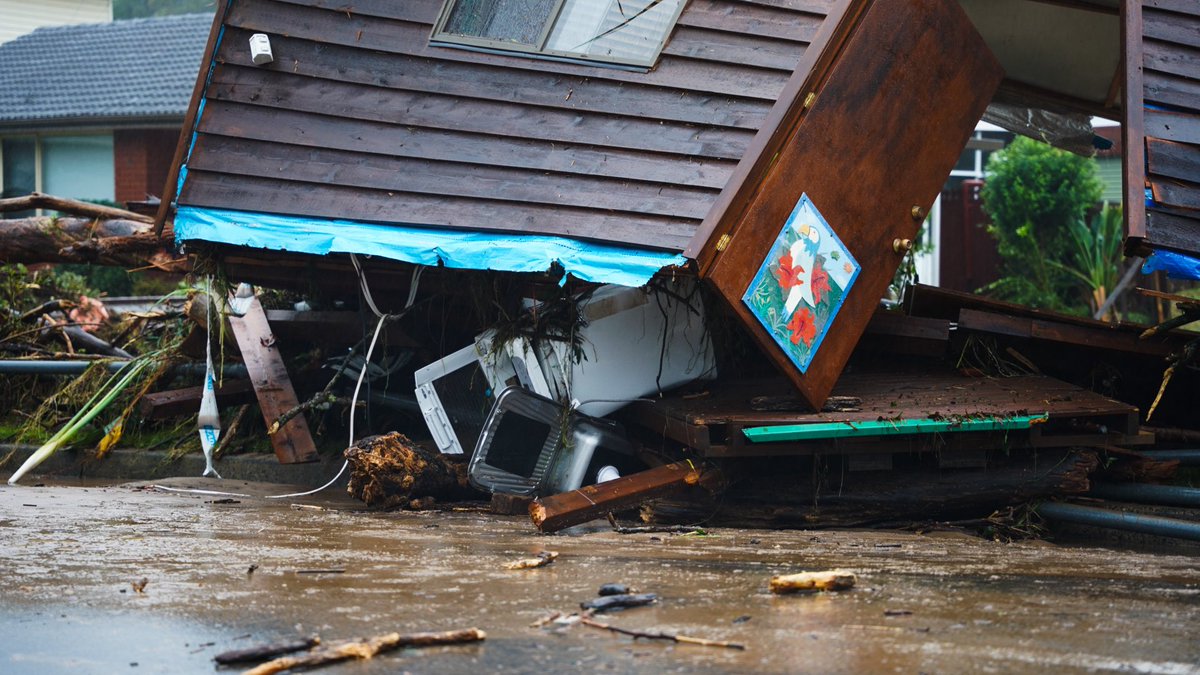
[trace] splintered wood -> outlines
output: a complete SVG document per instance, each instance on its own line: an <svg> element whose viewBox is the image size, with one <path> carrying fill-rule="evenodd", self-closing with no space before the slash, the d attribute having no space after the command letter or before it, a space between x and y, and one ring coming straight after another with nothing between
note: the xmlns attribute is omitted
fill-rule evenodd
<svg viewBox="0 0 1200 675"><path fill-rule="evenodd" d="M243 675L271 675L288 670L317 667L351 659L369 659L381 653L403 647L423 647L484 641L487 633L476 628L441 632L425 632L409 634L392 633L372 638L343 641L315 649L307 654L281 657L244 671Z"/></svg>
<svg viewBox="0 0 1200 675"><path fill-rule="evenodd" d="M769 581L769 590L776 594L787 594L803 592L826 591L838 591L850 589L856 584L856 576L853 572L842 570L830 570L832 571L808 572L775 576Z"/></svg>

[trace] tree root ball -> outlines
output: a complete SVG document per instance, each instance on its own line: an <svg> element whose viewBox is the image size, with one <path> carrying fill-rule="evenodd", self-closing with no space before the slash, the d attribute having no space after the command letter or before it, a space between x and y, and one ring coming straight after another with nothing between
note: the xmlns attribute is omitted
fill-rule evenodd
<svg viewBox="0 0 1200 675"><path fill-rule="evenodd" d="M430 503L430 498L442 501L486 498L486 496L471 487L467 479L467 461L454 461L437 451L415 443L397 431L386 434L363 438L344 451L351 470L348 488L349 494L375 508L389 509L409 507L415 503Z"/></svg>

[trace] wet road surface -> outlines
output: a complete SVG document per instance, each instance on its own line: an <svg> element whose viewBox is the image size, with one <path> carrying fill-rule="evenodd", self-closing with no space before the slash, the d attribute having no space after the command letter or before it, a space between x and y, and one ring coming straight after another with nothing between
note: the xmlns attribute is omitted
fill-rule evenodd
<svg viewBox="0 0 1200 675"><path fill-rule="evenodd" d="M957 534L921 535L880 531L800 531L708 530L708 535L616 534L601 526L575 528L557 536L538 535L525 517L502 517L479 512L374 513L339 495L270 501L245 496L220 504L221 496L167 493L130 487L2 487L0 497L0 673L212 673L214 653L319 633L326 641L385 633L479 627L489 638L477 645L403 651L314 671L332 673L442 673L687 672L842 673L1087 672L1200 673L1200 558L1032 543L1002 544ZM578 625L560 630L529 627L551 611L571 612L606 582L621 582L660 596L659 604L603 616L612 625L745 643L745 651L641 641ZM775 597L765 590L772 574L846 568L858 573L858 587L844 593ZM175 478L158 484L260 495L280 492L281 486ZM508 571L503 564L545 550L559 551L558 561L538 570ZM143 594L131 585L146 578Z"/></svg>

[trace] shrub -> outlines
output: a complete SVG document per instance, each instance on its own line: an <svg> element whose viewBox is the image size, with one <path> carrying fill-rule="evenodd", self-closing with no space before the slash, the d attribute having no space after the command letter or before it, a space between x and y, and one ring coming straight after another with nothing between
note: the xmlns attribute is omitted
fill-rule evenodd
<svg viewBox="0 0 1200 675"><path fill-rule="evenodd" d="M989 231L996 240L1002 261L1002 278L980 290L1018 303L1061 311L1074 307L1080 312L1080 303L1072 302L1073 276L1061 266L1050 262L1069 260L1075 245L1071 230L1083 223L1087 211L1095 205L1103 192L1094 160L1056 149L1028 138L1018 137L1010 146L993 154L987 165L987 179L982 192L984 207L991 219Z"/></svg>

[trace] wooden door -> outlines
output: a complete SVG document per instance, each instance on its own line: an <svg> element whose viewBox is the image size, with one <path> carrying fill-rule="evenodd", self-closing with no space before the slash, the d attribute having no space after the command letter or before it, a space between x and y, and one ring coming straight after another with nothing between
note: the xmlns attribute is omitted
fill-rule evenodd
<svg viewBox="0 0 1200 675"><path fill-rule="evenodd" d="M799 66L784 95L689 248L703 276L720 292L755 338L811 404L819 408L834 385L901 260L904 240L912 240L1004 74L987 47L955 0L850 0L840 3Z"/></svg>

